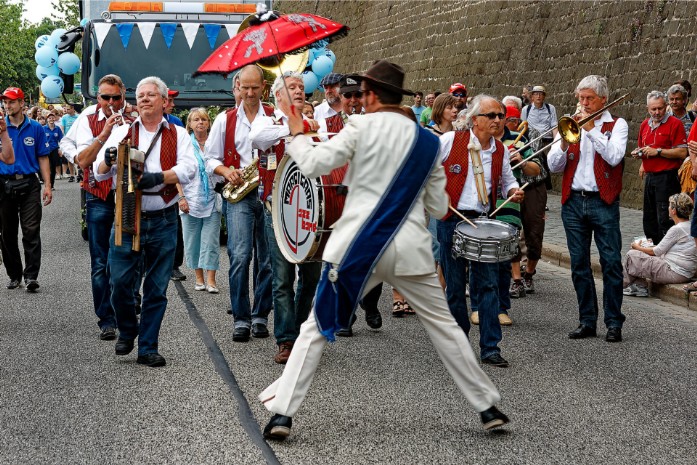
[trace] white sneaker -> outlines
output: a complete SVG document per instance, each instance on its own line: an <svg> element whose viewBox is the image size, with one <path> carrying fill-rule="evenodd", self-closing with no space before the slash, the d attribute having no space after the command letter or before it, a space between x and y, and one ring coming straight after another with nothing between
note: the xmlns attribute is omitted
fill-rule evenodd
<svg viewBox="0 0 697 465"><path fill-rule="evenodd" d="M627 288L623 289L623 296L648 297L649 293L648 288L643 286L635 284L630 284Z"/></svg>

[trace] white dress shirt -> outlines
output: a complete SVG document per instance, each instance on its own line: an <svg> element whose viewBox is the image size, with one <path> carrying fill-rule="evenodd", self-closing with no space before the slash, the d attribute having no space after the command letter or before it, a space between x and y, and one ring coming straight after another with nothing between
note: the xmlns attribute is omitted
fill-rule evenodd
<svg viewBox="0 0 697 465"><path fill-rule="evenodd" d="M85 137L85 126L91 138L90 143L94 138L91 131L87 117L95 113L98 109L97 105L91 105L80 113L77 120L73 124L68 132L61 140L59 146L65 158L71 163L75 163L75 157L80 153L78 140L81 138L79 136Z"/></svg>
<svg viewBox="0 0 697 465"><path fill-rule="evenodd" d="M471 155L468 159L468 169L464 187L456 206L457 210L472 210L481 213L487 213L490 206L485 206L480 202L474 178ZM511 189L517 189L519 185L512 173L510 162L510 153L504 145L503 165L500 185L504 199L508 194ZM496 146L495 144L496 140L492 137L490 141L490 146L487 150L481 149L480 156L484 171L485 182L487 189L487 197L491 199L491 178L492 156ZM455 131L451 131L440 136L440 156L443 163L449 157L455 135ZM470 143L481 143L470 129Z"/></svg>
<svg viewBox="0 0 697 465"><path fill-rule="evenodd" d="M177 176L179 184L185 185L190 182L193 177L197 175L198 169L194 154L190 136L184 128L174 125L177 132L177 145L176 164L172 169ZM128 135L129 125L125 124L114 128L110 136L99 152L93 166L96 181L103 181L112 177L116 183L116 166L115 163L107 173L101 174L97 170L104 157L106 149L110 147L118 147L119 143ZM158 195L142 195L142 211L151 211L163 209L177 202L178 195L167 203ZM160 162L160 154L162 135L154 145L150 154L147 158L145 164L145 171L152 173L163 172ZM146 131L139 116L133 124L139 123L139 144L137 149L146 152L157 132ZM161 184L143 192L159 192L165 184ZM160 124L168 128L169 124L163 117Z"/></svg>
<svg viewBox="0 0 697 465"><path fill-rule="evenodd" d="M628 137L628 124L623 118L617 118L613 131L609 137L601 132L602 125L607 122L612 122L612 115L607 110L602 113L600 118L594 121L594 128L590 131L582 130L580 144L580 158L571 186L572 190L592 191L597 192L598 188L594 171L594 161L596 152L612 167L616 166L624 159ZM553 144L548 156L548 164L550 171L556 173L564 171L568 156L567 151L561 151L561 140Z"/></svg>
<svg viewBox="0 0 697 465"><path fill-rule="evenodd" d="M287 119L286 115L281 110L277 109L274 112L274 117L265 116L256 118L252 125L252 128L249 134L249 138L254 148L264 151L276 144L282 138L290 135ZM283 124L275 124L279 122Z"/></svg>
<svg viewBox="0 0 697 465"><path fill-rule="evenodd" d="M224 165L225 151L225 144L227 120L227 112L221 112L215 119L210 131L206 144L204 158L207 170L211 175L218 166ZM249 136L252 124L247 117L244 108L244 102L242 102L237 112L237 119L235 129L235 147L240 157L240 168L244 168L250 164L255 155L253 149ZM265 116L264 109L260 103L255 120Z"/></svg>
<svg viewBox="0 0 697 465"><path fill-rule="evenodd" d="M335 110L329 106L329 103L325 101L317 106L314 111L314 120L321 121L328 117L338 114Z"/></svg>

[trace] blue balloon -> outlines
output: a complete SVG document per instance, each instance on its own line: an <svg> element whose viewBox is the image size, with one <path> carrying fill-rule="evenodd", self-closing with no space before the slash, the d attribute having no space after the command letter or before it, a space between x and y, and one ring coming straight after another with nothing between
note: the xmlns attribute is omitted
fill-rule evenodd
<svg viewBox="0 0 697 465"><path fill-rule="evenodd" d="M66 52L59 55L57 65L60 71L65 75L72 75L79 71L81 66L80 60L76 54L70 52Z"/></svg>
<svg viewBox="0 0 697 465"><path fill-rule="evenodd" d="M310 63L314 61L317 57L325 55L326 49L322 48L310 48L309 51L309 61Z"/></svg>
<svg viewBox="0 0 697 465"><path fill-rule="evenodd" d="M63 28L57 28L52 32L50 36L56 40L58 42L60 42L60 37L67 32L67 30Z"/></svg>
<svg viewBox="0 0 697 465"><path fill-rule="evenodd" d="M58 53L56 49L52 47L47 46L43 46L36 51L35 56L36 64L49 68L56 64L58 59Z"/></svg>
<svg viewBox="0 0 697 465"><path fill-rule="evenodd" d="M41 66L42 65L37 65L36 70L36 74L37 78L41 81L49 76L58 76L59 72L58 66L55 65L49 68Z"/></svg>
<svg viewBox="0 0 697 465"><path fill-rule="evenodd" d="M87 18L83 18L80 22L80 26L85 27L89 21L89 19Z"/></svg>
<svg viewBox="0 0 697 465"><path fill-rule="evenodd" d="M311 93L315 91L319 85L320 79L311 71L304 71L302 75L304 86L304 92L307 94Z"/></svg>
<svg viewBox="0 0 697 465"><path fill-rule="evenodd" d="M47 76L41 83L41 90L45 97L50 98L56 98L60 96L64 89L64 84L63 79L58 76Z"/></svg>
<svg viewBox="0 0 697 465"><path fill-rule="evenodd" d="M325 55L317 57L312 64L312 69L313 73L317 75L320 79L332 72L334 64L328 56Z"/></svg>
<svg viewBox="0 0 697 465"><path fill-rule="evenodd" d="M35 42L35 49L39 50L38 49L44 46L48 43L50 39L50 35L42 35L37 38Z"/></svg>
<svg viewBox="0 0 697 465"><path fill-rule="evenodd" d="M329 57L331 60L334 65L336 62L336 56L333 51L329 50L330 49L325 49L325 56Z"/></svg>

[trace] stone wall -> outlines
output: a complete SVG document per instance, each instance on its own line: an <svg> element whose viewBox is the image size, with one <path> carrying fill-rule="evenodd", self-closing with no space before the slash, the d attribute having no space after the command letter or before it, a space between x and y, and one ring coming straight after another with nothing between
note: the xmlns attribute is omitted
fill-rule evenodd
<svg viewBox="0 0 697 465"><path fill-rule="evenodd" d="M304 1L282 0L273 5L282 12L308 12L330 17L351 27L350 35L330 45L337 56L336 72L346 72L366 69L375 59L384 58L401 64L407 71L406 87L421 91L446 90L452 82L465 82L471 95L482 92L500 96L518 94L525 83L542 84L547 88L547 101L557 107L558 114L573 113L575 109L573 90L580 79L589 73L608 76L611 91L610 100L628 92L632 94L631 100L615 107L612 112L628 120L630 127L629 151L635 147L639 124L645 117L645 96L651 89L666 90L677 79L697 80L697 28L695 24L697 3L689 1L512 1L508 2L472 0L468 1ZM623 205L640 208L642 202L641 183L638 177L638 162L627 158L624 179Z"/></svg>

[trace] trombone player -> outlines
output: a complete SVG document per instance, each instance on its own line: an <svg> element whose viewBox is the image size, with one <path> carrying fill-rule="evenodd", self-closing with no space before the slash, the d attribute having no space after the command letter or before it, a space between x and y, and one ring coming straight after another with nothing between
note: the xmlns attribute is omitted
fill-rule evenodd
<svg viewBox="0 0 697 465"><path fill-rule="evenodd" d="M550 172L563 172L562 191L562 215L571 261L572 278L577 295L580 325L567 336L572 339L595 337L598 314L598 305L590 258L590 244L593 234L601 259L603 287L604 322L607 328L606 342L620 342L622 338L621 330L625 317L621 311L623 299L619 199L622 186L623 162L627 144L628 126L624 119L612 116L605 106L609 93L606 77L590 75L581 80L575 90L580 106L580 114L576 116L582 123L579 142L571 144L565 140L563 130L559 131L563 138L552 146L548 156ZM594 118L586 118L596 112L600 113Z"/></svg>

